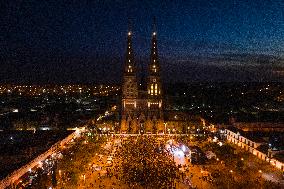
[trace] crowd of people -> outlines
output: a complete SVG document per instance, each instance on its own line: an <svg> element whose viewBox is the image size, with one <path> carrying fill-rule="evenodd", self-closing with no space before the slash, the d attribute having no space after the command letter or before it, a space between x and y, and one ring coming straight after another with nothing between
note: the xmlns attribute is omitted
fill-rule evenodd
<svg viewBox="0 0 284 189"><path fill-rule="evenodd" d="M147 135L131 136L106 136L98 137L97 135L93 141L91 136L86 135L81 138L75 145L62 151L64 158L58 161L58 167L52 171L57 173L57 177L48 176L44 177L45 173L41 176L38 183L34 183L30 188L48 188L51 184L56 188L117 188L122 189L131 188L140 189L144 188L163 189L172 188L170 189L183 188L217 188L229 185L231 187L249 188L262 187L279 188L281 185L266 181L260 177L255 180L249 180L240 181L237 176L237 172L234 174L222 171L214 172L217 165L220 169L220 164L200 165L195 165L189 162L186 157L180 166L181 161L177 160L183 156L178 153L174 157L174 152L178 152L182 149L183 145L188 145L190 139L183 137L151 136ZM107 161L111 157L112 163L108 165ZM166 147L170 142L173 146L170 148Z"/></svg>
<svg viewBox="0 0 284 189"><path fill-rule="evenodd" d="M174 161L170 153L166 152L163 145L156 142L158 141L149 136L141 136L130 138L122 142L122 146L120 147L118 155L120 160L120 167L119 172L122 176L124 182L130 186L135 185L140 186L144 188L174 188L177 180L180 176L178 167L176 166Z"/></svg>

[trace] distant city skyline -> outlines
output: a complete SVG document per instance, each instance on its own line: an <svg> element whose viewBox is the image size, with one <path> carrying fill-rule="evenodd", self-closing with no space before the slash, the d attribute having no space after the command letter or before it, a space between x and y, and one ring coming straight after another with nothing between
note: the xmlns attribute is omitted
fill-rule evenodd
<svg viewBox="0 0 284 189"><path fill-rule="evenodd" d="M98 1L90 3L82 1L78 2L60 1L56 3L33 1L17 1L1 2L0 35L0 82L27 82L54 83L58 82L87 83L112 82L116 83L120 81L122 66L124 60L128 17L133 21L133 44L136 62L146 68L150 55L150 43L152 23L152 17L156 15L161 64L163 68L162 72L164 77L169 78L169 82L220 81L284 81L284 40L283 1L272 1L250 2L229 0L229 1L202 1L178 1L135 1L126 3L122 1Z"/></svg>

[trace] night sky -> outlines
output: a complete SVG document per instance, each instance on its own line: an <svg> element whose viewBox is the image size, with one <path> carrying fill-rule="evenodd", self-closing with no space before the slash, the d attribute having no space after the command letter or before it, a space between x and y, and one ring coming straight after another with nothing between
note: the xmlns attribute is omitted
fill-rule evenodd
<svg viewBox="0 0 284 189"><path fill-rule="evenodd" d="M12 0L0 2L0 82L11 83L94 83L106 82L111 83L120 81L126 45L127 24L130 17L133 24L133 38L136 63L146 68L150 53L150 40L152 28L152 18L156 16L157 21L158 45L163 75L165 82L181 82L210 81L214 82L231 81L284 81L284 0L265 1L219 0L221 1L205 0L170 1L132 1L127 3L123 0L119 1L104 0L92 1L60 1L56 2L46 1Z"/></svg>

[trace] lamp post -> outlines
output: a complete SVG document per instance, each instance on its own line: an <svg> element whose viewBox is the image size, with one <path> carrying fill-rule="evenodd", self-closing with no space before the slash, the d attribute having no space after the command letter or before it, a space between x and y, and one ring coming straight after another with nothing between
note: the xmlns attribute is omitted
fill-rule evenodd
<svg viewBox="0 0 284 189"><path fill-rule="evenodd" d="M228 189L230 188L229 185L229 181L233 180L232 179L232 176L233 170L228 171L232 174L228 175L230 176L230 179L228 179Z"/></svg>
<svg viewBox="0 0 284 189"><path fill-rule="evenodd" d="M84 173L82 176L84 183L85 184L86 175Z"/></svg>
<svg viewBox="0 0 284 189"><path fill-rule="evenodd" d="M261 177L262 173L262 170L257 171L259 172L260 176L259 180L260 188L261 189L262 189L262 175Z"/></svg>

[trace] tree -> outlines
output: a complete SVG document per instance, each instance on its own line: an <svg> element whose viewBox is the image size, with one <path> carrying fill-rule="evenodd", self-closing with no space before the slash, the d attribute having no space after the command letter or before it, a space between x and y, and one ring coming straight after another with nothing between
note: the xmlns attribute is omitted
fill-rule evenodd
<svg viewBox="0 0 284 189"><path fill-rule="evenodd" d="M241 160L237 160L236 167L236 168L238 171L242 171L244 166L244 162Z"/></svg>

